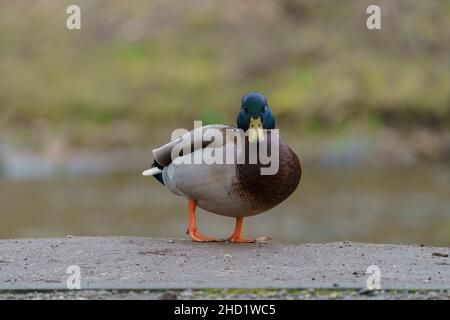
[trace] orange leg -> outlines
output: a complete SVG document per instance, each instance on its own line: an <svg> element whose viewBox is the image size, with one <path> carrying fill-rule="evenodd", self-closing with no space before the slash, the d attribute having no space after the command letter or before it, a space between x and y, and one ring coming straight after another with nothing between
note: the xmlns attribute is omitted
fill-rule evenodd
<svg viewBox="0 0 450 320"><path fill-rule="evenodd" d="M206 237L199 232L197 230L196 220L195 217L196 201L194 200L189 200L188 204L189 212L189 223L187 232L192 240L198 242L218 242L225 241L222 239Z"/></svg>
<svg viewBox="0 0 450 320"><path fill-rule="evenodd" d="M227 240L233 243L253 243L259 240L259 241L270 240L270 238L268 237L261 237L257 239L242 239L242 235L243 217L237 217L236 219L236 223L234 233Z"/></svg>

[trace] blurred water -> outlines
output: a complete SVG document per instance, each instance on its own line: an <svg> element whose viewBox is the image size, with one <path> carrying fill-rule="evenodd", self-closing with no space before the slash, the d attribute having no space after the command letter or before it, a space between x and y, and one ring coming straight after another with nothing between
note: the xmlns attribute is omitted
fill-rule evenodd
<svg viewBox="0 0 450 320"><path fill-rule="evenodd" d="M317 242L351 240L358 241L431 244L436 245L450 245L450 168L442 165L392 168L388 169L314 168L305 167L300 187L286 202L264 214L246 219L244 226L246 236L270 236L277 241L302 242ZM170 193L152 178L142 177L138 170L134 172L102 176L56 177L45 179L23 180L0 180L0 209L1 215L0 238L31 237L47 237L73 235L92 235L101 236L120 235L166 237L185 237L187 222L187 209L185 200ZM198 220L200 230L207 235L224 237L232 232L234 224L233 219L199 211Z"/></svg>

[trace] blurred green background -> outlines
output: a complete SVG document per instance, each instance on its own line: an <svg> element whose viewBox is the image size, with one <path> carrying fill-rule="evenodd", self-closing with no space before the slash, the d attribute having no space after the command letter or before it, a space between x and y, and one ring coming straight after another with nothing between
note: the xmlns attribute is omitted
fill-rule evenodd
<svg viewBox="0 0 450 320"><path fill-rule="evenodd" d="M215 123L234 124L242 94L248 91L261 91L267 96L282 134L300 156L304 167L304 175L299 189L290 201L262 216L249 220L248 233L267 233L280 241L318 241L345 240L450 244L450 1L279 0L217 1L195 0L153 1L83 0L60 1L54 0L17 1L7 0L0 3L0 194L2 218L0 237L39 236L58 236L68 234L110 235L183 236L186 220L185 201L170 194L154 181L138 176L151 161L149 150L167 141L174 128L191 128L194 120ZM232 232L233 222L226 218L207 215L201 218L206 234ZM373 31L366 29L368 4L379 4L382 12L382 29ZM66 9L71 3L81 6L82 30L68 30Z"/></svg>

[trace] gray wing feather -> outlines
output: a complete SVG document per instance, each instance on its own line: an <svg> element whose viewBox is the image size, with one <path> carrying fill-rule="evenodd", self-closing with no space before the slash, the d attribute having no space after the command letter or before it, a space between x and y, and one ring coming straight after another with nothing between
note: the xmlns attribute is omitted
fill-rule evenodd
<svg viewBox="0 0 450 320"><path fill-rule="evenodd" d="M165 167L171 164L173 160L173 151L176 146L178 150L183 150L183 152L175 156L184 156L187 154L186 149L190 153L197 151L198 149L202 149L214 143L214 141L202 141L202 132L211 129L223 130L229 128L233 128L232 126L220 125L208 125L190 131L162 146L153 150L152 151L153 156L157 163ZM219 145L214 145L217 147Z"/></svg>

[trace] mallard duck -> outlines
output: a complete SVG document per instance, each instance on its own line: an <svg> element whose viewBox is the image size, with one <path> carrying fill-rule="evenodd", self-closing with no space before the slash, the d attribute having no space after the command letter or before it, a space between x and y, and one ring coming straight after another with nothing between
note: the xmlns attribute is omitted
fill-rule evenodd
<svg viewBox="0 0 450 320"><path fill-rule="evenodd" d="M154 159L152 167L142 173L146 176L153 176L171 192L188 199L189 221L187 233L193 241L204 242L225 240L205 236L198 231L195 212L197 206L210 212L236 218L235 231L227 240L236 243L249 243L261 239L271 239L265 236L255 239L242 239L243 218L269 210L288 198L296 189L300 181L302 171L298 157L279 136L275 129L275 119L264 95L252 92L243 96L240 110L237 117L237 126L217 125L204 126L185 133L172 141L152 151ZM261 150L263 141L267 145L265 150L270 150L274 146L278 146L278 170L273 174L262 174L262 169L268 167L267 161L263 162L259 154L256 155L257 161L251 161L251 154ZM231 163L227 161L214 163L197 160L206 154L218 156L224 159L233 159ZM200 134L209 130L215 133L214 138L209 140ZM236 137L244 137L241 144Z"/></svg>

